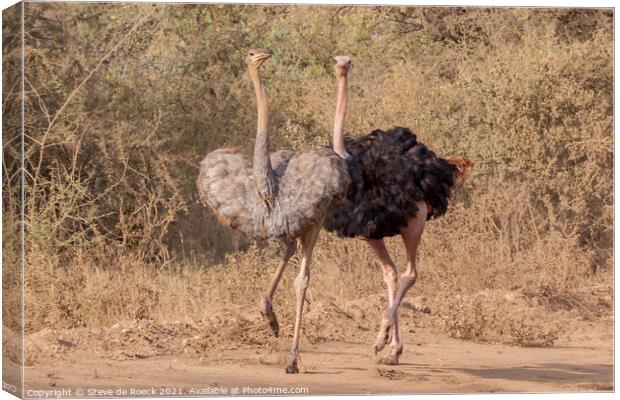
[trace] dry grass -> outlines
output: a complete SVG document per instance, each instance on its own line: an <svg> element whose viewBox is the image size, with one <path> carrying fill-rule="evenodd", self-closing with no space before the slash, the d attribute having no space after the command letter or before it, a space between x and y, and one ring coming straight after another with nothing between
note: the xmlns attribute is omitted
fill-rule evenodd
<svg viewBox="0 0 620 400"><path fill-rule="evenodd" d="M454 336L467 339L538 346L551 344L562 330L553 323L556 310L572 312L574 317L597 318L612 313L606 299L611 286L613 248L612 19L609 10L577 10L327 7L267 7L192 5L82 5L27 3L26 28L31 38L25 50L28 81L26 93L26 235L25 330L30 333L46 328L108 327L120 321L183 321L218 326L191 345L198 349L220 335L241 335L256 322L249 315L277 264L275 248L250 244L222 227L197 204L194 184L199 160L208 151L229 144L251 149L255 110L240 54L249 46L265 46L275 51L266 71L273 118L273 148L311 148L328 143L335 91L331 57L342 52L354 57L347 128L355 135L395 125L409 126L438 154L466 154L476 161L475 170L444 218L428 223L420 255L420 281L411 292L428 300L437 324ZM360 329L374 331L373 320L382 308L383 281L372 254L362 241L340 240L324 232L316 248L309 292L309 337L350 339ZM19 53L11 28L11 10L5 13L4 84L3 254L4 324L17 331L19 303L19 93L10 90L18 75ZM294 258L274 302L282 320L290 321L293 299L291 284L298 259ZM397 237L387 241L397 263L403 265L405 256ZM342 330L325 332L328 320L341 320ZM592 287L604 287L598 295L586 299L582 294ZM233 322L209 320L221 314L223 305Z"/></svg>
<svg viewBox="0 0 620 400"><path fill-rule="evenodd" d="M518 303L510 293L494 292L484 292L476 295L463 297L458 296L450 302L443 316L444 329L452 337L480 342L503 343L525 346L543 347L553 345L554 341L558 339L559 323L546 313L541 314L541 310Z"/></svg>

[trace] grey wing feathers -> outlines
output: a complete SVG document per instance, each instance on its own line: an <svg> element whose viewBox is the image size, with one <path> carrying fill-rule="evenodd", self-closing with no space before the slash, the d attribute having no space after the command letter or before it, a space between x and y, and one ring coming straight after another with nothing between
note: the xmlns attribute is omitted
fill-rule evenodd
<svg viewBox="0 0 620 400"><path fill-rule="evenodd" d="M271 207L264 202L258 194L249 160L234 149L221 149L208 154L201 162L197 186L202 203L213 210L215 214L222 223L234 229L239 230L256 239L278 238L283 237L290 239L298 237L312 225L320 221L327 211L333 199L344 196L350 181L345 161L330 149L325 148L300 154L290 151L279 151L271 155L272 164L278 180L278 195Z"/></svg>
<svg viewBox="0 0 620 400"><path fill-rule="evenodd" d="M278 204L283 214L283 220L287 222L289 229L294 232L301 231L310 224L317 222L321 219L334 199L345 195L350 181L345 161L338 156L332 149L324 148L309 152L298 153L290 159L285 173L280 179L280 194Z"/></svg>
<svg viewBox="0 0 620 400"><path fill-rule="evenodd" d="M210 153L201 161L197 185L200 198L202 203L213 210L215 214L221 222L233 228L243 228L252 217L248 204L248 197L252 197L255 188L248 159L234 149L220 149Z"/></svg>
<svg viewBox="0 0 620 400"><path fill-rule="evenodd" d="M281 177L286 170L289 162L292 157L297 153L291 150L280 150L270 154L270 158L272 167L275 173L276 177Z"/></svg>

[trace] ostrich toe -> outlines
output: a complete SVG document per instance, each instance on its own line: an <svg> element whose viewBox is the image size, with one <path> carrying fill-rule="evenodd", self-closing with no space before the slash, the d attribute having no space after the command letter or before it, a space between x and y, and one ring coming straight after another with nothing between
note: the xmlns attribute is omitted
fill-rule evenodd
<svg viewBox="0 0 620 400"><path fill-rule="evenodd" d="M391 352L390 353L381 357L377 360L377 364L388 365L398 365L399 357L399 356Z"/></svg>
<svg viewBox="0 0 620 400"><path fill-rule="evenodd" d="M380 326L378 338L373 347L375 352L375 354L382 350L385 346L389 342L391 337L390 332L390 328L392 325L390 318L384 317L381 322L381 326Z"/></svg>
<svg viewBox="0 0 620 400"><path fill-rule="evenodd" d="M288 374L294 374L299 373L298 361L299 359L299 353L296 351L292 351L290 355L290 359L291 361L285 366L284 371Z"/></svg>
<svg viewBox="0 0 620 400"><path fill-rule="evenodd" d="M402 353L403 349L402 346L392 346L391 350L390 350L389 354L385 355L377 360L378 365L379 364L390 365L398 365L399 363L399 358Z"/></svg>
<svg viewBox="0 0 620 400"><path fill-rule="evenodd" d="M287 374L294 374L299 373L299 369L296 362L294 362L287 365L286 365L284 369Z"/></svg>

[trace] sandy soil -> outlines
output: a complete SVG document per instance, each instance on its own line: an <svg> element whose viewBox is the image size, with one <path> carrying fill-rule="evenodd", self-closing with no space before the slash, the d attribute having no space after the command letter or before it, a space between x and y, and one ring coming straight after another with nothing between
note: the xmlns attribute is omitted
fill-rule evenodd
<svg viewBox="0 0 620 400"><path fill-rule="evenodd" d="M92 357L71 357L59 362L44 362L25 368L26 389L55 390L71 387L73 395L98 389L103 391L95 393L104 396L119 388L155 390L132 393L154 395L197 395L216 394L218 390L239 390L238 394L251 394L247 388L307 388L308 394L351 393L377 394L385 393L524 392L587 391L613 391L613 366L611 342L560 343L550 348L525 348L501 345L479 344L445 337L435 333L421 331L408 341L399 366L382 366L376 364L368 345L337 342L328 342L305 346L302 360L305 373L297 375L286 375L281 368L284 362L285 348L268 350L257 348L214 351L212 356L171 355L119 360Z"/></svg>
<svg viewBox="0 0 620 400"><path fill-rule="evenodd" d="M528 392L613 391L613 318L607 305L600 314L581 315L572 311L551 312L546 309L512 301L508 309L512 313L525 309L536 316L535 324L527 328L547 332L546 326L561 326L553 341L528 341L545 347L521 347L490 339L506 337L495 333L516 327L496 323L490 317L484 320L487 342L457 339L447 325L454 326L454 318L440 310L440 304L431 304L418 297L403 305L400 321L405 347L400 366L378 365L371 349L384 299L379 294L340 304L314 301L305 315L301 352L301 375L286 375L283 370L291 337L291 315L281 308L281 338L274 338L254 306L222 305L205 313L205 319L198 321L127 320L103 328L45 329L25 336L25 396L108 397L121 395L146 396L200 396L224 394L338 394ZM15 366L18 356L17 335L3 327L4 366L5 380L19 371ZM491 306L499 301L496 297L485 297Z"/></svg>

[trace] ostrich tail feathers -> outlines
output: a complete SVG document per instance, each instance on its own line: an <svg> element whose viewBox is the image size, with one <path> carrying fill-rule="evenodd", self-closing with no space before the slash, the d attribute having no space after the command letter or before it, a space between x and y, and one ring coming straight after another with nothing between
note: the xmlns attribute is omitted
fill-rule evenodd
<svg viewBox="0 0 620 400"><path fill-rule="evenodd" d="M467 178L470 172L474 165L474 162L470 159L464 156L448 156L444 159L456 168L455 177L459 185L463 185Z"/></svg>

